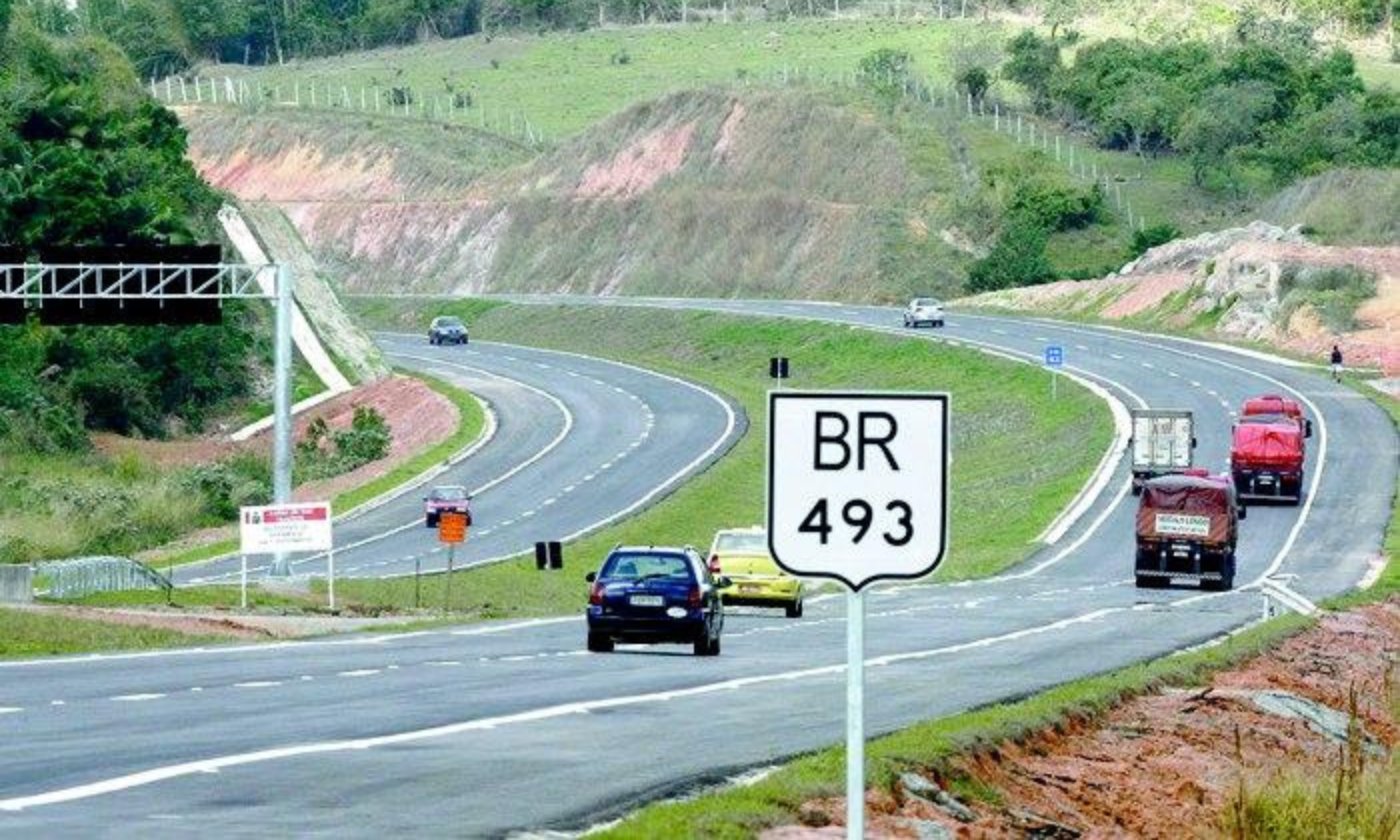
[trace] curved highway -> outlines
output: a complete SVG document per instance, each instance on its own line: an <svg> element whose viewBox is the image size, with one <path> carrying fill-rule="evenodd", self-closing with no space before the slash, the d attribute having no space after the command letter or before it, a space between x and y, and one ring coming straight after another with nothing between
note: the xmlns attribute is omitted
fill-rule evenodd
<svg viewBox="0 0 1400 840"><path fill-rule="evenodd" d="M839 741L843 731L843 600L815 597L800 622L747 610L728 617L724 656L698 659L670 649L624 648L612 655L585 654L581 617L287 644L0 664L0 828L11 831L132 835L193 830L339 836L403 832L502 837L516 831L581 827L685 786ZM1240 544L1237 589L1222 594L1188 589L1138 590L1132 586L1133 506L1122 462L1105 488L1058 540L1006 575L974 583L877 587L867 601L867 714L870 733L1009 698L1214 639L1260 615L1258 580L1267 574L1294 574L1293 588L1314 599L1354 587L1375 563L1395 484L1398 442L1389 418L1364 398L1304 368L1202 345L1099 328L954 313L945 330L918 335L991 348L1034 362L1048 342L1065 346L1071 372L1097 383L1128 406L1185 407L1197 412L1200 462L1218 468L1227 456L1231 412L1246 396L1282 389L1303 398L1318 430L1309 448L1309 493L1302 507L1251 507ZM897 310L787 303L652 301L652 305L692 307L899 329Z"/></svg>
<svg viewBox="0 0 1400 840"><path fill-rule="evenodd" d="M723 453L744 431L743 419L725 399L691 383L625 365L563 353L506 345L431 346L418 336L381 335L380 347L395 365L427 373L467 389L488 403L492 416L487 438L473 451L427 483L406 488L389 501L335 523L337 577L386 577L444 570L449 560L434 531L424 526L422 495L431 484L462 484L475 494L472 513L479 524L457 553L457 567L489 562L529 551L537 540L567 540L631 513L675 487ZM221 583L239 580L239 558L228 557L176 570L176 583ZM325 576L325 555L295 556L291 568L296 575ZM266 557L250 565L250 576L266 573Z"/></svg>

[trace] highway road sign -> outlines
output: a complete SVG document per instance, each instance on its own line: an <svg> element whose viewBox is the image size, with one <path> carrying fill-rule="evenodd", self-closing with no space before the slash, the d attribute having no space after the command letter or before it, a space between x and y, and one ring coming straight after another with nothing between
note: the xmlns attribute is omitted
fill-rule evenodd
<svg viewBox="0 0 1400 840"><path fill-rule="evenodd" d="M882 578L916 578L936 569L945 552L947 526L948 395L918 393L784 392L769 393L768 534L770 551L779 565L795 575L833 578L847 585L847 713L846 742L847 838L864 838L864 639L865 609L862 587Z"/></svg>
<svg viewBox="0 0 1400 840"><path fill-rule="evenodd" d="M876 580L918 578L933 572L945 554L947 513L948 398L947 394L901 393L771 392L769 397L768 530L770 548L777 563L793 575L836 579L855 591Z"/></svg>
<svg viewBox="0 0 1400 840"><path fill-rule="evenodd" d="M240 512L240 550L243 555L302 551L329 551L332 547L332 515L329 501L280 505L243 507Z"/></svg>
<svg viewBox="0 0 1400 840"><path fill-rule="evenodd" d="M790 372L790 366L788 357L772 357L770 360L770 378L780 380L789 378Z"/></svg>
<svg viewBox="0 0 1400 840"><path fill-rule="evenodd" d="M1044 351L1044 364L1049 367L1055 368L1064 366L1064 347L1056 345L1047 345Z"/></svg>
<svg viewBox="0 0 1400 840"><path fill-rule="evenodd" d="M444 511L439 515L438 524L439 538L441 542L451 544L461 543L465 541L469 520L468 515L462 512L450 511Z"/></svg>

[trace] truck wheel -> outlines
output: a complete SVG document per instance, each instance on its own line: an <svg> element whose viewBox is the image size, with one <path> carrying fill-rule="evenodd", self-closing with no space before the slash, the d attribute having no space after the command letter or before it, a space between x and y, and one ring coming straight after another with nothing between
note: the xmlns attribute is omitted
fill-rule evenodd
<svg viewBox="0 0 1400 840"><path fill-rule="evenodd" d="M1164 588L1170 579L1148 575L1135 575L1135 588L1154 589Z"/></svg>
<svg viewBox="0 0 1400 840"><path fill-rule="evenodd" d="M590 632L587 637L587 647L588 651L598 653L608 653L614 651L614 643L612 639L605 635Z"/></svg>

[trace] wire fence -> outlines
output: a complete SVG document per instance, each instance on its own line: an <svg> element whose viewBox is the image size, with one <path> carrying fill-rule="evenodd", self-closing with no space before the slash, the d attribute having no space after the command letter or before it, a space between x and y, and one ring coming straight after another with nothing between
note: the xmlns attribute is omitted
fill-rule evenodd
<svg viewBox="0 0 1400 840"><path fill-rule="evenodd" d="M224 106L252 109L293 109L365 114L471 127L512 139L536 148L548 145L545 133L519 109L485 105L469 93L425 94L408 86L367 86L296 80L289 84L268 84L240 77L197 76L173 76L149 81L150 96L167 105Z"/></svg>
<svg viewBox="0 0 1400 840"><path fill-rule="evenodd" d="M148 566L128 558L109 556L96 556L63 560L34 563L36 586L50 597L61 598L82 597L93 593L132 590L169 590L172 585L169 579Z"/></svg>
<svg viewBox="0 0 1400 840"><path fill-rule="evenodd" d="M977 122L1020 146L1040 151L1080 182L1098 186L1103 192L1105 201L1131 229L1142 230L1148 225L1143 211L1133 203L1133 186L1145 184L1142 174L1128 174L1122 166L1100 165L1098 158L1104 154L1083 141L1048 127L1045 121L1007 101L989 94L978 97L951 84L930 83L911 74L870 75L859 70L838 71L822 68L783 65L770 71L747 75L741 80L745 85L828 87L851 89L876 89L893 92L903 100L936 115Z"/></svg>

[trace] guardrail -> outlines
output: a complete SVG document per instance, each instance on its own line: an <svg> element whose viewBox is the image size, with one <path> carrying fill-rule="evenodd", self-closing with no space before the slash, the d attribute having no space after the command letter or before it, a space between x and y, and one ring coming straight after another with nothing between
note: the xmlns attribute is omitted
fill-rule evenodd
<svg viewBox="0 0 1400 840"><path fill-rule="evenodd" d="M98 556L55 561L47 561L34 564L36 584L46 596L58 598L75 598L98 592L152 589L169 592L173 585L168 578L145 564L123 557Z"/></svg>

